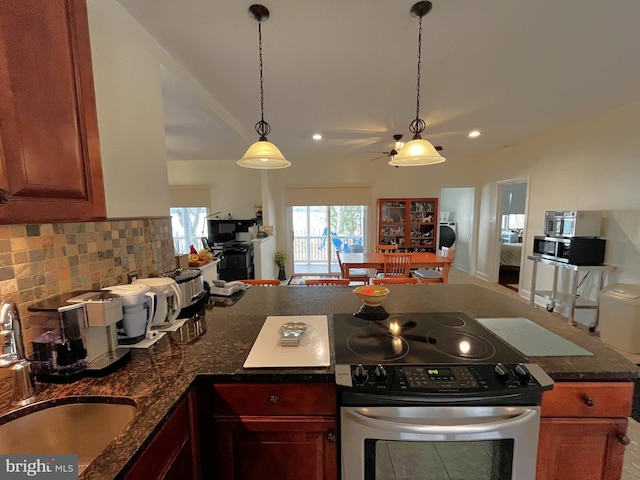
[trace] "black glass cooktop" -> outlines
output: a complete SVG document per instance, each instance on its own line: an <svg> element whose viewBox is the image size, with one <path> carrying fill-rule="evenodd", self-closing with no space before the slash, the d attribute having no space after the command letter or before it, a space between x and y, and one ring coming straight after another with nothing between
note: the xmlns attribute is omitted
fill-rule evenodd
<svg viewBox="0 0 640 480"><path fill-rule="evenodd" d="M526 358L476 321L459 312L421 312L415 313L390 314L385 320L366 320L349 313L333 315L336 364L380 363L387 364L432 364L436 363L461 364L490 363L515 363L526 362Z"/></svg>

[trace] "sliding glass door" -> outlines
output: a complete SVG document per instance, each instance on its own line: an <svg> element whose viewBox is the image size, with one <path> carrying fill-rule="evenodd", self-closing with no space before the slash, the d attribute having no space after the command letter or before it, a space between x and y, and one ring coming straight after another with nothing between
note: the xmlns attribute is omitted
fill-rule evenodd
<svg viewBox="0 0 640 480"><path fill-rule="evenodd" d="M294 274L309 274L313 275L334 274L339 274L340 270L335 252L362 252L366 243L365 239L366 225L366 206L292 206Z"/></svg>

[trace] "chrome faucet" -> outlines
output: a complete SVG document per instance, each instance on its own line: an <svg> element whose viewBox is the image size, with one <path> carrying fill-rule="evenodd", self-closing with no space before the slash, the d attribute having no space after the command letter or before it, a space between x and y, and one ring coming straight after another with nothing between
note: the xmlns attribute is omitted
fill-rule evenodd
<svg viewBox="0 0 640 480"><path fill-rule="evenodd" d="M14 393L13 404L25 405L33 401L35 397L33 383L30 374L30 368L25 356L25 352L22 334L22 329L18 310L16 304L11 301L4 301L0 306L0 340L2 349L0 355L0 368L6 368L10 370L10 374L13 384L13 389Z"/></svg>

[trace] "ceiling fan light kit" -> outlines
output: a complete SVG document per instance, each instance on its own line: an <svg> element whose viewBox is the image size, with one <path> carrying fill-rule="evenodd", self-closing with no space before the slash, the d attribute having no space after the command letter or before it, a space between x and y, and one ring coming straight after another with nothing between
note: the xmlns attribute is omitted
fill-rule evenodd
<svg viewBox="0 0 640 480"><path fill-rule="evenodd" d="M249 7L249 15L254 19L258 21L260 85L261 113L261 120L255 125L255 129L259 136L259 140L250 146L242 158L236 162L242 167L258 169L277 169L289 167L291 163L285 159L283 155L275 145L267 140L267 135L271 132L271 127L264 119L263 67L262 54L262 46L261 23L269 18L269 10L262 5L254 4Z"/></svg>
<svg viewBox="0 0 640 480"><path fill-rule="evenodd" d="M402 148L397 155L392 156L389 164L395 166L414 166L431 165L444 162L446 159L439 154L434 146L426 140L422 139L420 134L426 129L426 123L419 117L420 103L421 56L422 32L422 18L431 11L432 5L430 1L419 1L411 7L410 14L419 18L418 46L418 59L416 117L409 126L409 130L414 134L413 139Z"/></svg>

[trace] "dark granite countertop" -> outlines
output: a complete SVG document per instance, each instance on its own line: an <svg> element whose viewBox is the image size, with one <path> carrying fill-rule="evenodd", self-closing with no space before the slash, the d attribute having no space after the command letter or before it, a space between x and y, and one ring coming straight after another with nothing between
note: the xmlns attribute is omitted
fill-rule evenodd
<svg viewBox="0 0 640 480"><path fill-rule="evenodd" d="M134 421L120 434L80 477L89 479L110 479L115 477L134 460L196 379L213 382L333 382L333 368L246 369L242 367L267 315L329 315L330 338L332 331L331 315L335 313L356 312L361 303L348 287L254 287L235 297L223 308L207 308L201 325L206 325L206 332L195 339L192 320L180 331L171 333L147 350L133 349L131 362L106 377L84 379L68 385L36 384L37 402L73 396L99 395L128 397L135 401L138 407ZM625 358L604 345L596 335L590 334L586 328L572 327L556 316L531 307L526 303L474 285L404 285L389 287L391 292L384 305L389 313L413 311L460 311L473 318L492 317L524 317L592 352L593 356L567 357L530 357L530 361L537 362L555 381L629 381L638 377L638 367ZM14 410L9 401L10 382L2 381L0 385L0 414L7 414Z"/></svg>

